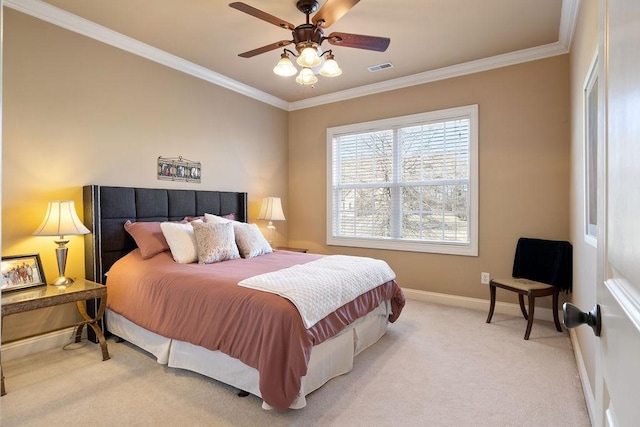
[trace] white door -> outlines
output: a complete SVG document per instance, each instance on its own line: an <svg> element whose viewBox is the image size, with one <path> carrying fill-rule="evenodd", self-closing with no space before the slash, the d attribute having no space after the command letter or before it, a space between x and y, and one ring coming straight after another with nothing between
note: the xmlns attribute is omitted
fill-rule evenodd
<svg viewBox="0 0 640 427"><path fill-rule="evenodd" d="M600 412L594 422L595 426L640 426L640 122L640 0L600 0L600 52L601 64L599 93L604 94L601 106L601 169L598 194L599 210L598 272L597 299L601 309L602 325L596 382L596 410Z"/></svg>

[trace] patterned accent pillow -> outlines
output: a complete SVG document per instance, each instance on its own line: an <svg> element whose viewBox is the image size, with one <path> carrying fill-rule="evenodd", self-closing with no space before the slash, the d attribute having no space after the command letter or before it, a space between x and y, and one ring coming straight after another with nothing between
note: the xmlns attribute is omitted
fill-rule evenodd
<svg viewBox="0 0 640 427"><path fill-rule="evenodd" d="M205 213L204 216L204 221L208 223L228 223L236 220L235 214L233 214L233 213L221 216Z"/></svg>
<svg viewBox="0 0 640 427"><path fill-rule="evenodd" d="M232 223L220 224L194 222L193 225L199 264L208 264L227 260L241 258L235 240L234 227Z"/></svg>
<svg viewBox="0 0 640 427"><path fill-rule="evenodd" d="M268 242L264 237L256 224L248 224L237 222L233 222L234 227L236 242L240 253L243 258L250 258L274 252Z"/></svg>
<svg viewBox="0 0 640 427"><path fill-rule="evenodd" d="M170 249L161 229L159 222L132 222L128 219L124 225L125 230L132 236L140 250L141 255L143 259L148 259L159 253L163 252Z"/></svg>
<svg viewBox="0 0 640 427"><path fill-rule="evenodd" d="M173 257L176 262L184 264L192 263L198 261L195 239L192 224L199 223L196 221L184 224L180 223L164 222L159 225L171 251Z"/></svg>

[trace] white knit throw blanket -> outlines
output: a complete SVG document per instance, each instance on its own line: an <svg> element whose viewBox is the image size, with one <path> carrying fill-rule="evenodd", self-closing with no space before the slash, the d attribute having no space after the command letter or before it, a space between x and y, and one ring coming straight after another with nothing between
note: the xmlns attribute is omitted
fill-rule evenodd
<svg viewBox="0 0 640 427"><path fill-rule="evenodd" d="M395 279L396 275L386 262L372 258L337 255L323 257L315 261L252 277L241 281L237 285L262 291L274 293L290 300L297 308L307 329L332 312L364 293L384 283Z"/></svg>

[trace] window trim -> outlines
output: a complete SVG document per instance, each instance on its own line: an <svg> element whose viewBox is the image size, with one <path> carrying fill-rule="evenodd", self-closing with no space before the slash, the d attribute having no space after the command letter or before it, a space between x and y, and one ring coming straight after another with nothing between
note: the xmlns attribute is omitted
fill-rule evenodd
<svg viewBox="0 0 640 427"><path fill-rule="evenodd" d="M468 256L478 256L479 185L478 142L479 129L478 114L478 104L464 106L366 122L327 128L327 177L326 244L330 246L341 246L444 254ZM428 242L397 239L391 239L333 236L333 139L342 134L368 132L392 129L429 122L458 118L463 117L470 119L469 174L469 243L445 242Z"/></svg>

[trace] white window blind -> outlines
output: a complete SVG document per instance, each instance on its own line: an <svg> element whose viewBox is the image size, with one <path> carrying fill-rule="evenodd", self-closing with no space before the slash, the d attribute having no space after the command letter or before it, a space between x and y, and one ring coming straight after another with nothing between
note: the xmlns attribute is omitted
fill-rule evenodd
<svg viewBox="0 0 640 427"><path fill-rule="evenodd" d="M328 166L330 181L328 188L327 244L473 255L477 255L477 105L460 108L328 129Z"/></svg>

